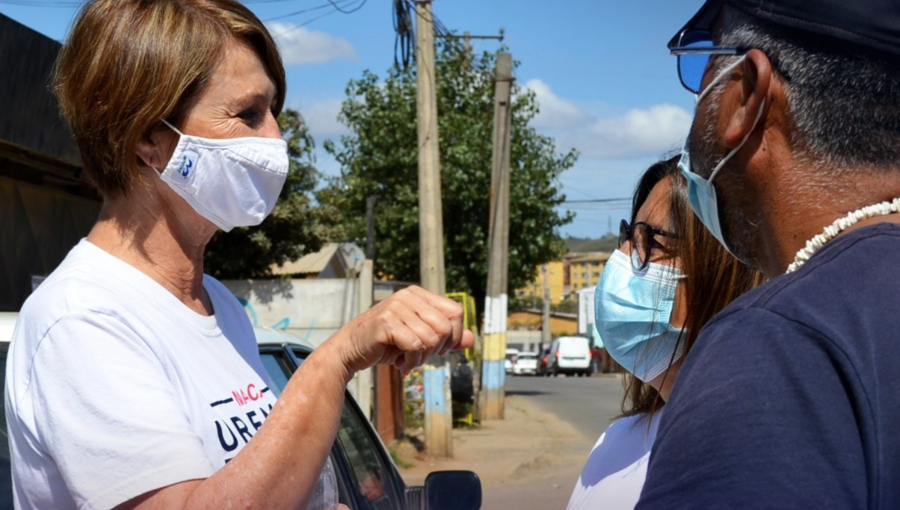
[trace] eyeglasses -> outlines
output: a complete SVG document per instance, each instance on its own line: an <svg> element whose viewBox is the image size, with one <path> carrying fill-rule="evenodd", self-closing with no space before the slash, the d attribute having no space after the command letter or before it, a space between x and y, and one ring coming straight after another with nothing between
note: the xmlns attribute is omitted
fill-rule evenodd
<svg viewBox="0 0 900 510"><path fill-rule="evenodd" d="M701 91L702 80L711 55L742 55L751 49L737 46L714 46L711 31L705 30L688 29L681 33L677 45L670 48L670 54L678 56L678 71L681 84L688 90L698 95Z"/></svg>
<svg viewBox="0 0 900 510"><path fill-rule="evenodd" d="M630 241L631 247L631 261L633 269L641 271L647 268L651 258L651 252L653 248L664 248L663 245L655 240L655 236L661 236L676 239L680 238L677 234L660 229L654 227L645 222L638 222L631 226L627 221L623 219L620 224L620 229L618 241L618 247L621 248L626 241Z"/></svg>

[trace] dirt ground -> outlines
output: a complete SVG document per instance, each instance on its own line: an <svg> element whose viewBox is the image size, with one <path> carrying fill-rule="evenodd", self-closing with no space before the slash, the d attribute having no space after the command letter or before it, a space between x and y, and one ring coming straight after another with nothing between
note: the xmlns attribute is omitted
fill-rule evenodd
<svg viewBox="0 0 900 510"><path fill-rule="evenodd" d="M564 508L595 438L585 438L570 425L554 416L539 409L522 397L508 396L505 402L505 419L485 421L476 429L453 429L453 459L431 458L417 451L411 442L405 441L393 445L402 463L410 467L398 466L408 485L421 485L429 472L443 470L472 470L480 476L483 490L483 509L488 510L512 507L512 499L520 499L526 502L524 506L517 504L514 508Z"/></svg>

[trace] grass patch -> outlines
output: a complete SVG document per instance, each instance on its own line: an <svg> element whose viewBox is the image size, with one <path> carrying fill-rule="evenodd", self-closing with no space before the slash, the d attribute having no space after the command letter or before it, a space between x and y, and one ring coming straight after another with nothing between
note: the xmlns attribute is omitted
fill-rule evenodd
<svg viewBox="0 0 900 510"><path fill-rule="evenodd" d="M408 469L415 466L402 458L394 447L388 447L389 454L391 458L395 465L399 467L404 469Z"/></svg>

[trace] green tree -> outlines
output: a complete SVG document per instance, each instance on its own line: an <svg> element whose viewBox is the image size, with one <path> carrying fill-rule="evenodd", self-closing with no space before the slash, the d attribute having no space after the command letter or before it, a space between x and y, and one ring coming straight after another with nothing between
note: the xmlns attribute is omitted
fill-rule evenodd
<svg viewBox="0 0 900 510"><path fill-rule="evenodd" d="M323 146L341 164L341 173L318 195L320 203L329 204L339 215L349 237L362 245L366 236L365 204L368 196L379 196L376 208L376 272L399 280L419 281L418 181L416 114L416 71L391 69L384 80L367 70L360 79L350 81L339 118L353 133L343 137L339 145L327 140ZM446 42L438 46L437 87L447 291L468 291L482 307L486 288L492 147L495 54L485 53L476 59ZM561 173L576 163L576 151L558 155L553 139L539 134L528 124L539 111L532 92L515 87L512 109L509 292L532 280L537 265L558 258L565 250L558 228L572 221L572 213L560 214L556 207L565 200L558 179Z"/></svg>
<svg viewBox="0 0 900 510"><path fill-rule="evenodd" d="M314 141L302 116L296 111L287 108L278 118L279 126L288 145L290 167L286 182L273 212L257 227L236 228L227 233L220 231L216 233L208 245L205 254L205 271L218 278L255 278L271 276L271 265L295 260L304 254L319 250L323 242L335 235L335 229L326 210L315 206L313 193L321 177L314 164Z"/></svg>

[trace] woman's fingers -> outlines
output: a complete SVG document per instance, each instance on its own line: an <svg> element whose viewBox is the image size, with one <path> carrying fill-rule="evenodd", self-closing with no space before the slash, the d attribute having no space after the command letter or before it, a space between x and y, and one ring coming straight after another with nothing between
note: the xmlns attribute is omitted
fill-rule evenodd
<svg viewBox="0 0 900 510"><path fill-rule="evenodd" d="M419 316L435 328L446 331L446 335L441 335L443 344L439 350L442 356L452 349L459 348L464 330L464 311L461 305L455 301L448 298L431 293L419 287L414 286L409 288L410 293L420 298L427 306L419 308ZM449 325L449 331L445 330Z"/></svg>
<svg viewBox="0 0 900 510"><path fill-rule="evenodd" d="M474 339L472 333L463 329L463 308L454 301L428 292L414 285L395 294L355 319L345 330L350 335L337 335L346 340L334 339L340 343L348 366L355 370L366 368L376 363L392 363L406 373L425 362L430 355L437 354L444 355L448 350L472 346Z"/></svg>

